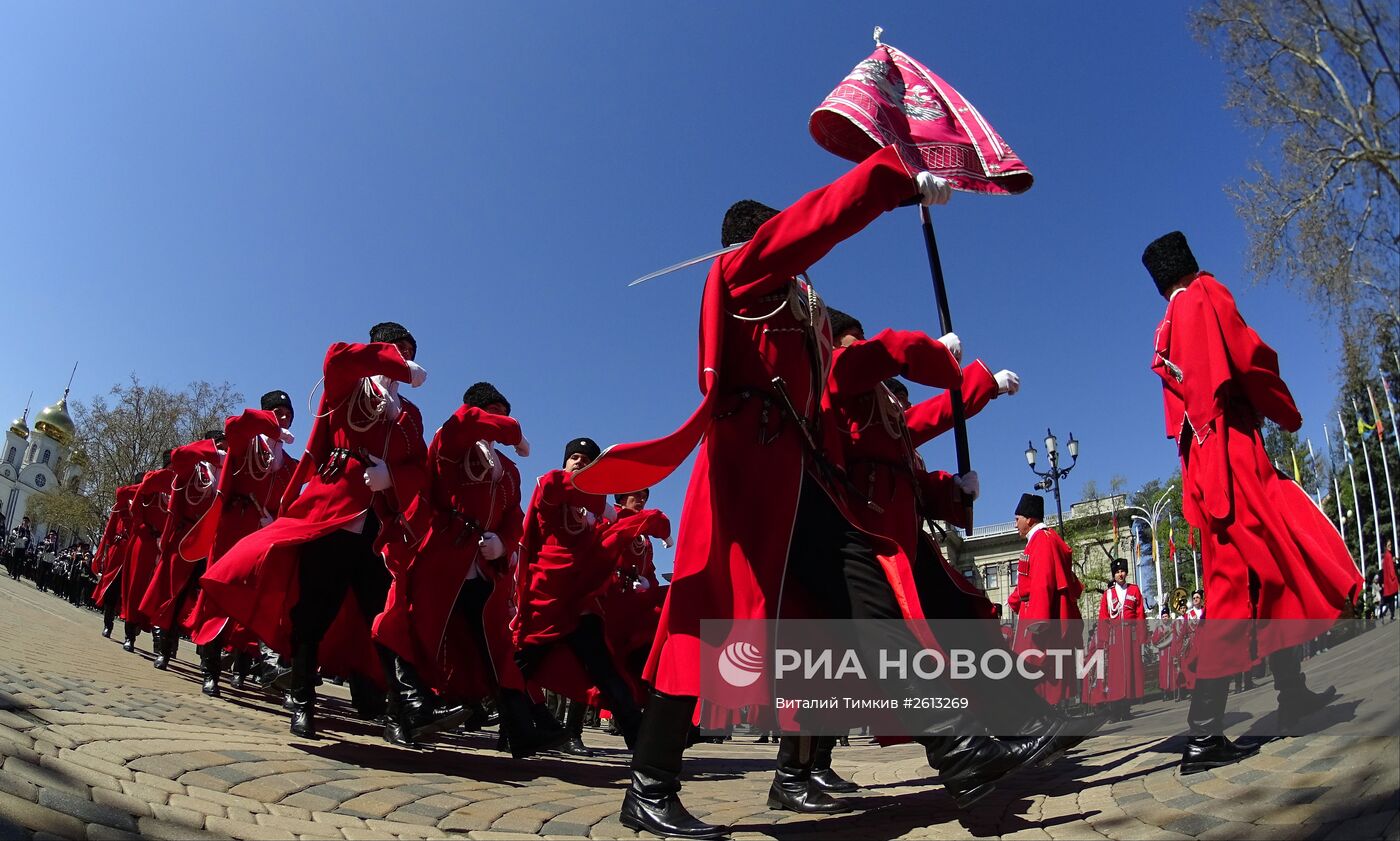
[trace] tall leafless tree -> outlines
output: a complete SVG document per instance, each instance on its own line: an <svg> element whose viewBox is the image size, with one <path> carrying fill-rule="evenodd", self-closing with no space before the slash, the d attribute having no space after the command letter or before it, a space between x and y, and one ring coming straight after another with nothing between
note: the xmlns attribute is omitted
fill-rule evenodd
<svg viewBox="0 0 1400 841"><path fill-rule="evenodd" d="M1400 329L1400 116L1400 80L1396 62L1400 39L1396 5L1388 0L1209 0L1191 14L1193 34L1231 69L1226 105L1262 135L1262 155L1251 164L1252 175L1228 188L1251 235L1250 268L1257 280L1282 280L1308 291L1323 313L1338 320L1367 323L1389 331Z"/></svg>

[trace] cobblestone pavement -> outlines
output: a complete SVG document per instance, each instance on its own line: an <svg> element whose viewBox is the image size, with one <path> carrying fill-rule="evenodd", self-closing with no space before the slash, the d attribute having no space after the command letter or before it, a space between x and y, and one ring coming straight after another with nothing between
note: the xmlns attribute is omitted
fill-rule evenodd
<svg viewBox="0 0 1400 841"><path fill-rule="evenodd" d="M626 757L619 740L590 731L587 740L603 752L591 761L551 756L518 762L493 750L494 733L455 734L428 751L403 750L383 743L376 728L350 718L345 692L329 686L320 742L291 738L277 700L257 691L229 691L219 700L200 695L193 650L187 641L168 673L152 670L148 635L133 655L99 636L100 617L3 577L0 590L0 838L214 838L637 838L617 822ZM933 783L920 751L912 746L880 749L863 740L836 751L836 768L863 786L851 814L816 819L765 810L774 749L741 735L738 742L699 746L687 754L685 802L699 817L734 826L736 838L985 838L1068 839L1089 838L1400 838L1400 626L1393 623L1341 644L1305 664L1312 685L1337 684L1344 696L1312 721L1309 735L1273 741L1244 763L1182 779L1176 771L1186 704L1144 703L1130 724L1114 724L1051 768L1021 773L965 814ZM1267 679L1255 690L1232 696L1230 736L1241 736L1273 714L1275 696Z"/></svg>

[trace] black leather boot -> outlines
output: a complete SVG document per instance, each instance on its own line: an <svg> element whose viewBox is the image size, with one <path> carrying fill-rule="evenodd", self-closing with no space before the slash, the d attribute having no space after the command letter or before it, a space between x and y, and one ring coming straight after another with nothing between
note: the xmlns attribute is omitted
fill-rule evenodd
<svg viewBox="0 0 1400 841"><path fill-rule="evenodd" d="M318 665L318 643L301 643L294 646L290 680L291 686L287 701L291 709L290 732L294 735L310 739L317 738L315 727L315 715L316 681Z"/></svg>
<svg viewBox="0 0 1400 841"><path fill-rule="evenodd" d="M233 656L230 684L231 688L242 690L245 686L252 668L252 657L246 650L236 650Z"/></svg>
<svg viewBox="0 0 1400 841"><path fill-rule="evenodd" d="M697 698L689 696L671 696L653 691L641 721L630 768L630 784L621 808L620 822L629 829L646 831L665 837L704 839L722 839L727 833L726 828L699 821L686 810L679 797L681 763Z"/></svg>
<svg viewBox="0 0 1400 841"><path fill-rule="evenodd" d="M210 697L220 697L219 683L222 666L220 649L213 643L200 647L200 658L203 681L202 693Z"/></svg>
<svg viewBox="0 0 1400 841"><path fill-rule="evenodd" d="M778 766L768 794L767 805L769 809L794 811L801 813L834 813L850 811L850 804L832 797L821 790L811 785L811 777L816 754L815 749L816 736L784 736L779 739Z"/></svg>
<svg viewBox="0 0 1400 841"><path fill-rule="evenodd" d="M1235 763L1258 752L1258 745L1242 746L1232 743L1224 734L1224 718L1232 677L1197 679L1188 715L1189 740L1184 750L1180 773L1184 776Z"/></svg>
<svg viewBox="0 0 1400 841"><path fill-rule="evenodd" d="M811 787L818 790L828 792L848 793L858 791L860 786L843 778L832 769L832 753L838 737L818 737L815 746L815 759L810 778Z"/></svg>
<svg viewBox="0 0 1400 841"><path fill-rule="evenodd" d="M124 639L122 647L125 652L134 652L136 640L139 634L139 630L130 623L125 623L124 630Z"/></svg>
<svg viewBox="0 0 1400 841"><path fill-rule="evenodd" d="M1334 685L1320 692L1315 692L1307 688L1306 679L1301 670L1301 649L1296 647L1275 652L1268 657L1268 663L1273 674L1278 697L1278 723L1280 732L1284 735L1296 735L1299 731L1302 720L1325 707L1338 696Z"/></svg>
<svg viewBox="0 0 1400 841"><path fill-rule="evenodd" d="M993 791L998 781L1024 764L1024 758L1016 755L998 740L986 735L951 735L938 737L925 737L918 740L925 747L928 764L939 772L939 779L960 808L966 809Z"/></svg>
<svg viewBox="0 0 1400 841"><path fill-rule="evenodd" d="M463 705L436 704L432 695L412 665L383 647L378 645L381 661L386 670L386 677L391 677L389 703L386 713L385 740L395 744L414 746L420 739L461 724L468 712Z"/></svg>
<svg viewBox="0 0 1400 841"><path fill-rule="evenodd" d="M519 759L531 756L541 751L555 749L568 739L566 732L543 704L534 705L522 691L503 688L498 695L497 702L500 718L501 738L498 742L498 749L509 750L514 758ZM547 723L543 726L539 725L541 720Z"/></svg>
<svg viewBox="0 0 1400 841"><path fill-rule="evenodd" d="M568 736L568 740L561 749L565 753L582 757L593 757L597 754L584 744L581 739L586 705L580 702L571 700L568 704L564 726Z"/></svg>

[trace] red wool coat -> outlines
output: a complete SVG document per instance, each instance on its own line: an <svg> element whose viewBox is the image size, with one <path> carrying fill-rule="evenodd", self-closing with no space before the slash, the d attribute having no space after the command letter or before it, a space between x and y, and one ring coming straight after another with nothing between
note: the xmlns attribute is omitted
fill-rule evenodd
<svg viewBox="0 0 1400 841"><path fill-rule="evenodd" d="M210 569L240 540L261 528L265 520L276 515L282 496L299 461L283 452L279 460L281 427L274 412L268 410L248 408L240 415L227 418L224 426L226 455L224 466L219 478L218 495L212 510L180 545L181 556L191 561L207 557ZM229 621L202 591L190 619L191 637L197 644L210 644L229 627ZM257 639L237 623L223 639L230 644L247 644Z"/></svg>
<svg viewBox="0 0 1400 841"><path fill-rule="evenodd" d="M1018 653L1031 649L1075 649L1081 646L1081 616L1077 601L1084 588L1072 568L1070 550L1058 533L1042 524L1030 537L1018 565L1018 580L1007 601L1017 616L1017 630L1013 648ZM1063 660L1067 675L1058 679L1048 670L1036 689L1048 703L1054 704L1071 697L1074 676L1068 660Z"/></svg>
<svg viewBox="0 0 1400 841"><path fill-rule="evenodd" d="M95 603L102 604L110 587L118 580L125 563L125 557L131 545L131 505L137 486L130 485L116 488L114 501L93 559L92 570L99 578L91 597Z"/></svg>
<svg viewBox="0 0 1400 841"><path fill-rule="evenodd" d="M1153 370L1162 378L1167 434L1177 442L1183 477L1183 503L1185 519L1202 532L1203 586L1211 620L1200 632L1198 677L1222 677L1250 667L1249 625L1252 616L1258 616L1257 651L1259 657L1307 641L1331 627L1361 585L1361 577L1335 527L1298 485L1280 476L1264 450L1259 422L1266 416L1292 432L1301 426L1301 417L1279 372L1277 354L1244 322L1228 289L1204 271L1172 298L1155 336ZM1251 572L1259 583L1259 598L1251 604L1249 580Z"/></svg>
<svg viewBox="0 0 1400 841"><path fill-rule="evenodd" d="M121 615L124 620L144 630L151 629L151 617L141 610L140 604L153 577L160 554L160 537L165 527L174 472L167 468L155 471L148 471L134 494L132 505L132 537L122 575L122 600Z"/></svg>
<svg viewBox="0 0 1400 841"><path fill-rule="evenodd" d="M615 565L615 574L605 591L602 602L609 645L624 661L631 653L648 648L653 642L666 590L656 576L653 543L645 534L617 546L618 556ZM637 512L619 508L617 512L618 522L637 516ZM640 680L641 674L631 674L632 679Z"/></svg>
<svg viewBox="0 0 1400 841"><path fill-rule="evenodd" d="M244 626L281 654L291 654L291 624L289 612L299 599L299 546L345 527L372 509L381 523L379 543L403 538L402 514L426 484L425 449L420 411L403 397L397 418L374 410L380 393L370 377L380 375L405 384L413 376L401 354L391 343L333 344L328 350L323 367L324 389L307 447L283 499L280 516L269 525L241 539L203 576L202 585L221 613ZM327 673L343 675L358 673L379 680L380 669L370 641L368 628L350 593L320 648L320 661ZM391 474L393 485L383 492L371 492L363 481L363 469L369 465L354 455L331 481L323 479L318 472L336 446L382 458Z"/></svg>
<svg viewBox="0 0 1400 841"><path fill-rule="evenodd" d="M614 576L620 547L642 535L669 538L671 524L659 510L648 510L613 524L602 517L606 501L602 496L586 493L574 486L570 473L556 469L540 477L525 515L517 575L517 613L511 629L516 648L557 642L575 631L583 614L602 615L601 599ZM584 702L595 689L567 647L554 646L531 679L544 687ZM625 674L617 652L612 652L619 672Z"/></svg>
<svg viewBox="0 0 1400 841"><path fill-rule="evenodd" d="M180 542L205 518L212 507L216 497L215 488L221 456L213 440L200 440L173 450L170 468L174 474L169 503L169 511L160 540L160 553L155 571L140 604L140 609L155 627L170 630L177 628L184 617L175 616L175 601L194 575L196 559L188 561L179 555ZM187 612L194 607L194 600L187 600L183 610Z"/></svg>
<svg viewBox="0 0 1400 841"><path fill-rule="evenodd" d="M1097 632L1099 648L1105 652L1106 680L1103 684L1103 701L1135 700L1144 696L1144 665L1142 659L1142 647L1148 640L1144 598L1137 584L1128 583L1124 594L1120 596L1112 583L1101 596Z"/></svg>
<svg viewBox="0 0 1400 841"><path fill-rule="evenodd" d="M522 440L519 423L511 417L491 414L474 407L462 406L440 427L427 451L428 478L426 492L415 501L411 521L424 523L423 534L403 572L394 578L385 608L374 624L374 638L414 664L429 683L454 698L479 698L493 694L498 686L522 690L526 687L513 660L509 625L514 585L507 569L521 539L523 521L519 467L491 444L514 446ZM453 609L473 567L494 586L482 615L468 617ZM483 532L495 532L507 553L494 562L480 557L479 540ZM469 622L480 622L489 647L483 651Z"/></svg>
<svg viewBox="0 0 1400 841"><path fill-rule="evenodd" d="M1393 596L1400 592L1400 578L1397 574L1396 562L1392 553L1388 551L1383 553L1382 574L1382 596L1387 597Z"/></svg>
<svg viewBox="0 0 1400 841"><path fill-rule="evenodd" d="M657 485L699 447L685 499L675 556L675 571L645 674L660 692L676 695L700 694L701 622L705 619L763 620L776 617L805 459L798 431L770 399L771 379L782 377L799 414L815 419L826 372L813 364L808 344L810 314L806 286L793 280L839 243L918 192L893 150L883 149L828 186L808 194L762 226L746 246L715 259L706 282L701 311L699 383L703 399L698 409L675 434L649 442L612 446L574 478L578 488L595 493L618 493ZM829 325L818 323L819 335L829 342Z"/></svg>

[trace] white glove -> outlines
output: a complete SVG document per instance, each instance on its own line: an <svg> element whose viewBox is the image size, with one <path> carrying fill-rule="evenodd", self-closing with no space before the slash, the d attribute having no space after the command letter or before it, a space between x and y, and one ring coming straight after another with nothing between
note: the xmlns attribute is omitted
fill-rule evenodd
<svg viewBox="0 0 1400 841"><path fill-rule="evenodd" d="M663 538L661 542L664 548L669 549L674 548L675 543L673 538Z"/></svg>
<svg viewBox="0 0 1400 841"><path fill-rule="evenodd" d="M390 472L384 461L370 454L368 456L373 465L364 468L364 480L367 487L372 491L384 491L391 487L393 483Z"/></svg>
<svg viewBox="0 0 1400 841"><path fill-rule="evenodd" d="M291 444L295 443L295 436L287 429L280 429L280 440L285 444Z"/></svg>
<svg viewBox="0 0 1400 841"><path fill-rule="evenodd" d="M523 458L528 458L530 454L530 444L527 438L522 435L520 441L514 448L517 455Z"/></svg>
<svg viewBox="0 0 1400 841"><path fill-rule="evenodd" d="M635 582L634 589L640 591L644 591L649 590L651 585L649 580L645 578L640 578Z"/></svg>
<svg viewBox="0 0 1400 841"><path fill-rule="evenodd" d="M980 493L980 481L976 471L969 471L968 473L956 476L954 479L955 486L959 489L968 501L975 501L978 497Z"/></svg>
<svg viewBox="0 0 1400 841"><path fill-rule="evenodd" d="M595 526L597 522L597 518L592 511L586 509L582 509L585 523L591 528Z"/></svg>
<svg viewBox="0 0 1400 841"><path fill-rule="evenodd" d="M406 362L411 374L411 386L415 388L421 387L424 383L427 377L426 370L415 362L410 360Z"/></svg>
<svg viewBox="0 0 1400 841"><path fill-rule="evenodd" d="M998 395L1014 395L1019 391L1020 385L1019 375L1012 371L1007 369L1003 369L993 375L998 388Z"/></svg>
<svg viewBox="0 0 1400 841"><path fill-rule="evenodd" d="M494 532L484 532L479 540L480 554L485 560L492 561L499 559L505 554L505 548L502 540Z"/></svg>
<svg viewBox="0 0 1400 841"><path fill-rule="evenodd" d="M265 514L260 517L260 527L265 527L269 525L273 522L275 518L270 514Z"/></svg>
<svg viewBox="0 0 1400 841"><path fill-rule="evenodd" d="M937 340L948 349L957 361L961 362L962 348L960 339L956 333L949 332Z"/></svg>
<svg viewBox="0 0 1400 841"><path fill-rule="evenodd" d="M928 171L920 171L916 177L916 184L920 193L921 202L924 206L943 205L948 202L952 194L952 186L951 182Z"/></svg>

